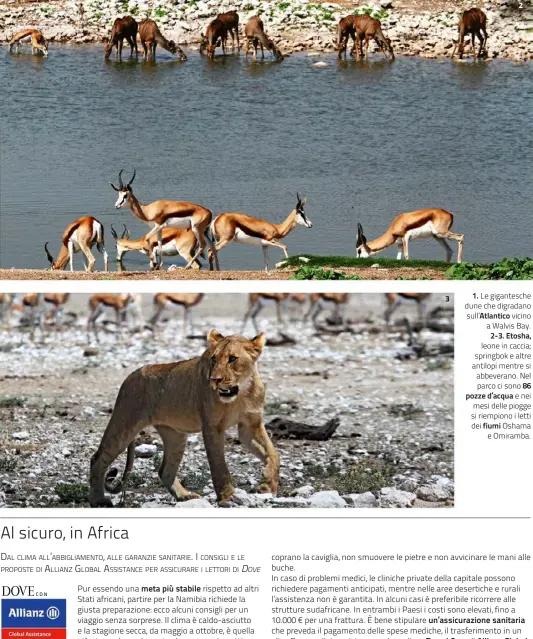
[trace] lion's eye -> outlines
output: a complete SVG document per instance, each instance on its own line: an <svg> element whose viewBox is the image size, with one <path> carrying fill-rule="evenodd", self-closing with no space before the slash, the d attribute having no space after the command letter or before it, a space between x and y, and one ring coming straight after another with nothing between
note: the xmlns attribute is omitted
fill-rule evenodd
<svg viewBox="0 0 533 639"><path fill-rule="evenodd" d="M228 357L230 358L228 359L229 363L232 363L236 361L237 359L237 357L232 355Z"/></svg>

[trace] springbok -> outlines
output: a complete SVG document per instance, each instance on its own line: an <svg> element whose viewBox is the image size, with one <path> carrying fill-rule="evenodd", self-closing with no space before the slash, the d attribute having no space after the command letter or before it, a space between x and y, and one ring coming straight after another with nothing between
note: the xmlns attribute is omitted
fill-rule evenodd
<svg viewBox="0 0 533 639"><path fill-rule="evenodd" d="M136 217L152 227L145 237L146 241L157 234L158 248L158 256L157 268L162 267L162 230L167 227L191 230L198 243L198 248L196 253L184 268L190 268L194 262L204 251L207 243L214 254L216 270L220 270L217 253L214 244L208 234L209 228L212 218L212 212L206 208L190 202L163 200L158 200L148 204L141 204L132 191L131 185L135 178L135 170L130 181L124 186L121 177L123 170L119 174L119 186L110 183L113 189L119 193L118 198L115 204L115 208L129 208ZM150 259L153 263L153 252L150 246ZM212 263L210 259L210 270L212 270Z"/></svg>
<svg viewBox="0 0 533 639"><path fill-rule="evenodd" d="M220 44L224 55L226 54L226 45L228 30L227 26L223 21L218 18L216 18L211 21L207 27L205 35L202 35L202 41L200 46L199 53L203 55L205 50L207 50L207 55L208 59L214 59L216 47Z"/></svg>
<svg viewBox="0 0 533 639"><path fill-rule="evenodd" d="M454 214L443 209L423 209L398 215L384 234L377 239L367 242L362 226L358 223L358 232L356 244L356 257L368 257L375 254L396 243L399 250L396 259L402 259L402 252L404 259L409 259L408 246L410 240L432 237L446 249L446 260L450 263L453 252L446 239L452 239L458 241L458 250L457 263L461 263L462 259L464 240L464 235L450 232L454 218Z"/></svg>
<svg viewBox="0 0 533 639"><path fill-rule="evenodd" d="M23 296L21 301L23 314L21 321L30 326L30 334L31 340L34 340L36 323L38 324L41 331L41 339L44 339L44 310L41 303L41 295L38 293L28 293Z"/></svg>
<svg viewBox="0 0 533 639"><path fill-rule="evenodd" d="M191 308L199 304L204 299L204 294L156 294L153 301L155 309L154 315L150 318L149 322L152 326L155 334L155 330L159 319L164 310L169 308L182 306L184 310L184 323L183 328L185 336L193 333L193 324Z"/></svg>
<svg viewBox="0 0 533 639"><path fill-rule="evenodd" d="M20 47L21 41L30 37L31 43L32 54L40 51L44 56L48 56L48 45L43 35L39 30L33 29L26 29L18 32L13 35L9 42L9 52L11 53L15 44L18 51Z"/></svg>
<svg viewBox="0 0 533 639"><path fill-rule="evenodd" d="M179 255L188 263L193 259L192 269L197 270L201 268L199 260L194 258L196 253L197 241L192 231L184 229L167 228L162 231L162 251L164 256L174 256ZM152 270L156 268L159 256L158 239L154 236L147 241L144 237L134 240L130 240L130 233L125 225L120 238L111 224L111 233L116 242L117 256L117 261L120 270L123 270L123 263L124 255L130 251L137 251L145 255L152 255L150 263Z"/></svg>
<svg viewBox="0 0 533 639"><path fill-rule="evenodd" d="M273 246L282 250L288 259L287 247L277 240L285 237L299 224L312 229L312 224L304 212L305 199L301 200L297 193L297 202L296 206L282 223L276 224L241 213L232 213L228 212L220 214L211 224L211 232L216 242L216 253L233 241L244 244L259 245L263 248L265 271L268 271L268 247ZM209 257L211 265L211 251Z"/></svg>
<svg viewBox="0 0 533 639"><path fill-rule="evenodd" d="M245 57L247 57L250 45L251 44L254 50L253 56L254 62L257 58L257 52L258 46L260 46L262 58L264 58L264 48L272 52L276 59L277 60L282 60L284 56L271 39L268 38L264 30L264 26L263 22L259 16L252 16L245 25L245 34L247 41L246 46Z"/></svg>
<svg viewBox="0 0 533 639"><path fill-rule="evenodd" d="M136 300L134 296L130 294L95 294L90 296L88 301L89 307L89 315L87 325L87 329L88 339L90 339L90 334L91 328L94 333L97 343L99 340L96 321L106 309L112 309L115 313L115 321L117 326L116 339L121 333L123 323L126 317L126 312L130 306L136 305Z"/></svg>
<svg viewBox="0 0 533 639"><path fill-rule="evenodd" d="M144 52L144 61L150 60L155 61L156 57L156 49L158 44L165 49L179 57L181 60L186 61L187 57L185 53L174 41L166 39L161 33L156 23L150 19L144 19L139 25L139 35Z"/></svg>
<svg viewBox="0 0 533 639"><path fill-rule="evenodd" d="M453 49L451 58L453 58L457 49L460 60L463 57L465 36L471 33L471 41L474 61L476 59L475 38L477 37L480 43L477 57L481 57L484 49L486 53L486 44L488 37L486 26L487 19L486 15L481 9L475 8L465 10L460 18L458 25L459 38Z"/></svg>
<svg viewBox="0 0 533 639"><path fill-rule="evenodd" d="M424 324L425 320L425 305L427 300L431 295L431 293L385 293L385 297L387 306L384 312L384 318L386 323L388 324L394 311L405 301L417 303L418 313L421 324Z"/></svg>
<svg viewBox="0 0 533 639"><path fill-rule="evenodd" d="M59 325L63 315L64 307L70 297L70 293L45 293L43 296L43 301L50 317L56 328Z"/></svg>
<svg viewBox="0 0 533 639"><path fill-rule="evenodd" d="M62 245L55 261L48 249L48 242L45 243L45 252L53 270L61 270L65 268L68 262L70 263L70 270L74 272L73 259L74 254L81 251L84 255L87 261L86 266L86 270L92 272L96 260L92 254L91 249L95 243L98 250L103 256L105 272L108 272L108 257L104 243L104 234L103 225L93 217L89 216L85 216L78 219L68 226L65 230L62 237Z"/></svg>
<svg viewBox="0 0 533 639"><path fill-rule="evenodd" d="M310 297L310 306L308 311L305 315L303 321L305 324L310 317L315 328L318 328L317 320L322 311L329 308L334 310L333 311L332 315L338 323L342 322L341 306L345 306L348 301L348 293L313 293Z"/></svg>
<svg viewBox="0 0 533 639"><path fill-rule="evenodd" d="M286 310L286 305L291 299L299 304L304 304L306 298L304 294L274 293L250 293L248 299L248 307L242 322L241 333L243 333L250 318L256 333L259 333L257 326L256 318L266 305L274 304L276 308L276 314L278 327L286 327L286 319L283 314Z"/></svg>
<svg viewBox="0 0 533 639"><path fill-rule="evenodd" d="M237 11L234 10L219 14L218 13L217 19L221 21L224 25L226 29L227 33L231 34L232 44L232 51L234 48L235 38L237 41L237 49L240 50L239 31L239 17Z"/></svg>
<svg viewBox="0 0 533 639"><path fill-rule="evenodd" d="M12 310L15 296L13 294L5 293L0 293L0 325L7 324L8 328L11 324Z"/></svg>
<svg viewBox="0 0 533 639"><path fill-rule="evenodd" d="M130 57L133 57L134 50L136 56L138 55L137 40L138 24L134 18L130 16L124 16L115 20L109 37L105 37L103 40L105 47L105 60L109 59L113 48L116 47L116 59L121 61L123 42L126 38L131 48Z"/></svg>
<svg viewBox="0 0 533 639"><path fill-rule="evenodd" d="M359 45L361 57L368 57L368 51L370 39L373 39L386 57L390 56L392 62L395 58L390 38L386 37L383 33L382 26L380 21L367 15L357 15L353 21L356 39L354 46ZM365 49L363 55L363 38L365 42Z"/></svg>

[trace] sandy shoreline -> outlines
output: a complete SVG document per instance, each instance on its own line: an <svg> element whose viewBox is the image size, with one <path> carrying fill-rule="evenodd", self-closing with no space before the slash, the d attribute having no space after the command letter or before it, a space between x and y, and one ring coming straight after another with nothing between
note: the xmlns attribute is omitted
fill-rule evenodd
<svg viewBox="0 0 533 639"><path fill-rule="evenodd" d="M152 272L148 271L108 272L97 271L92 273L81 271L55 271L40 269L0 269L0 280L9 280L103 280L127 281L138 280L180 280L184 281L193 280L286 280L290 279L296 269L289 268L284 270L260 271L232 271L184 270L164 271ZM335 271L343 271L347 276L356 275L366 280L418 279L430 279L441 280L446 279L444 272L438 269L426 267L386 268L349 268L335 267Z"/></svg>
<svg viewBox="0 0 533 639"><path fill-rule="evenodd" d="M305 51L334 52L335 27L340 18L354 11L371 11L373 16L379 18L398 55L418 56L426 58L450 57L461 11L473 4L461 1L434 3L399 1L383 1L379 3L309 3L298 0L290 2L272 2L256 0L230 4L199 0L171 2L167 0L137 0L127 5L127 13L133 14L138 21L148 16L156 20L165 36L181 44L196 48L208 22L221 11L236 9L239 13L242 33L247 18L260 13L268 34L273 38L284 53ZM57 1L49 2L0 2L0 42L7 42L17 30L29 27L41 29L48 41L60 43L101 43L104 36L108 35L114 18L125 14L124 5L116 1L86 0L79 2ZM533 60L533 10L527 3L520 4L514 0L499 0L481 5L487 15L489 36L488 45L489 58L497 57L520 61Z"/></svg>

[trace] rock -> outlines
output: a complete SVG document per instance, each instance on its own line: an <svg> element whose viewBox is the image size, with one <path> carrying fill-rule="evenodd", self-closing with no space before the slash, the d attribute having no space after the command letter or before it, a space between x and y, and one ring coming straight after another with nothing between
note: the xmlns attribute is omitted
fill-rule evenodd
<svg viewBox="0 0 533 639"><path fill-rule="evenodd" d="M455 494L454 493L454 484L453 480L443 476L435 475L430 478L435 481L436 486L445 490L451 495Z"/></svg>
<svg viewBox="0 0 533 639"><path fill-rule="evenodd" d="M312 486L308 485L301 487L293 491L292 496L307 498L311 496L315 491L315 490Z"/></svg>
<svg viewBox="0 0 533 639"><path fill-rule="evenodd" d="M393 9L393 2L390 0L381 0L380 4L381 8L386 9Z"/></svg>
<svg viewBox="0 0 533 639"><path fill-rule="evenodd" d="M417 496L413 493L396 489L391 487L381 488L379 502L380 507L385 508L411 508Z"/></svg>
<svg viewBox="0 0 533 639"><path fill-rule="evenodd" d="M147 458L151 457L157 453L158 449L156 445L150 444L142 444L135 447L135 453L136 457Z"/></svg>
<svg viewBox="0 0 533 639"><path fill-rule="evenodd" d="M233 496L231 500L233 503L239 506L251 508L263 507L268 504L266 502L273 496L270 494L249 494L244 490L236 488Z"/></svg>
<svg viewBox="0 0 533 639"><path fill-rule="evenodd" d="M421 486L417 491L416 495L419 499L430 502L436 502L447 501L451 495L445 490L437 486Z"/></svg>
<svg viewBox="0 0 533 639"><path fill-rule="evenodd" d="M215 508L207 499L201 498L196 499L192 499L176 503L175 508L187 508L191 509L208 508Z"/></svg>
<svg viewBox="0 0 533 639"><path fill-rule="evenodd" d="M313 67L322 68L328 67L329 65L329 64L323 61L319 61L321 62L316 62L312 64Z"/></svg>
<svg viewBox="0 0 533 639"><path fill-rule="evenodd" d="M305 508L309 507L309 500L301 497L277 497L270 500L269 505L275 508Z"/></svg>
<svg viewBox="0 0 533 639"><path fill-rule="evenodd" d="M13 440L25 440L29 438L30 436L28 431L18 431L20 432L11 433L13 434L11 436Z"/></svg>
<svg viewBox="0 0 533 639"><path fill-rule="evenodd" d="M348 504L349 505L356 508L373 508L377 507L378 503L377 499L372 492L364 492L366 493L345 495L343 497Z"/></svg>
<svg viewBox="0 0 533 639"><path fill-rule="evenodd" d="M398 487L403 491L410 492L415 492L419 486L419 482L415 479L411 477L407 477L398 483Z"/></svg>
<svg viewBox="0 0 533 639"><path fill-rule="evenodd" d="M337 491L319 491L311 496L308 501L311 508L343 508L347 505L345 500L341 497Z"/></svg>
<svg viewBox="0 0 533 639"><path fill-rule="evenodd" d="M72 455L72 451L66 448L65 447L62 451L63 456L68 457Z"/></svg>

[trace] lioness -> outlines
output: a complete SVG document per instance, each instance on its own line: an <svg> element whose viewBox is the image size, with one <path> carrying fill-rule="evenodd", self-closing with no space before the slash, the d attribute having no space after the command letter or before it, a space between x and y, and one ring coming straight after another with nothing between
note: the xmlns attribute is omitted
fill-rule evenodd
<svg viewBox="0 0 533 639"><path fill-rule="evenodd" d="M120 388L112 416L97 451L92 457L90 475L90 503L91 507L112 506L112 502L105 495L105 488L115 493L121 490L133 465L135 438L144 427L154 426L163 440L164 456L159 472L160 478L173 496L180 500L200 497L183 487L176 477L183 455L188 435L202 431L214 486L219 504L223 504L232 498L234 491L231 475L225 461L224 448L225 431L237 423L240 442L265 464L264 479L258 491L276 493L279 479L279 457L263 425L264 385L257 370L256 363L263 350L265 339L263 333L250 340L238 335L224 337L213 329L208 336L209 347L200 357L174 363L142 367L129 375ZM107 468L127 446L128 452L126 465L122 478L112 482L106 476Z"/></svg>

